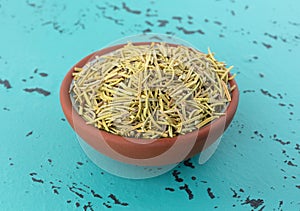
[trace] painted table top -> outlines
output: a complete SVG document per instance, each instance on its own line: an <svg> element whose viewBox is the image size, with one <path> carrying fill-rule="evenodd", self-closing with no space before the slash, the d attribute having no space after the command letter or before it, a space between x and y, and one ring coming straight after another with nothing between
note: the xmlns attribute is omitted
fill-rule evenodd
<svg viewBox="0 0 300 211"><path fill-rule="evenodd" d="M16 1L0 0L0 115L1 119L0 126L1 141L0 152L0 204L1 210L145 210L171 210L175 208L179 210L300 210L300 116L299 75L300 35L300 4L297 0L277 1L195 1L126 1L64 1L36 0ZM101 170L86 157L79 145L74 132L65 120L59 102L59 87L64 76L71 66L83 57L117 39L144 32L163 33L180 37L190 42L197 48L204 51L209 47L216 53L217 58L235 66L233 72L238 73L237 80L240 90L240 104L236 115L230 127L225 133L217 151L209 161L203 165L198 165L197 157L158 177L142 180L131 180L118 177Z"/></svg>

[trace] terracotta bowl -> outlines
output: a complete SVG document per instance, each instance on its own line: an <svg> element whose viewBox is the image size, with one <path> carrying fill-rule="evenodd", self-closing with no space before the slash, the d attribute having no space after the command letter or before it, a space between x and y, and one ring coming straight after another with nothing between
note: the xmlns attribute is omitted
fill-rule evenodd
<svg viewBox="0 0 300 211"><path fill-rule="evenodd" d="M236 85L236 87L231 94L232 99L225 111L225 115L213 121L209 124L195 131L182 135L171 138L160 138L155 140L149 139L144 139L128 138L112 134L102 130L100 130L91 125L87 125L85 121L76 111L73 107L71 102L69 90L73 79L72 74L74 67L82 67L88 62L92 60L96 55L100 56L111 52L124 46L124 44L121 44L103 49L87 56L81 60L71 68L65 77L61 85L60 92L60 100L62 108L67 120L76 133L88 144L100 153L105 155L115 160L130 164L145 166L159 166L177 163L189 158L203 151L217 140L223 133L231 122L235 114L238 105L239 97L238 89L235 80L230 80L230 87ZM140 42L132 44L136 45L147 45L151 42ZM168 44L172 46L178 46L174 44Z"/></svg>

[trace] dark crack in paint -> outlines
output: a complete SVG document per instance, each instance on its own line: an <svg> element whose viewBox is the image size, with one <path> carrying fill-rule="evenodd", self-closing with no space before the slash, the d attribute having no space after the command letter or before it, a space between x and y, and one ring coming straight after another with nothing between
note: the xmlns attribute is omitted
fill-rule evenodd
<svg viewBox="0 0 300 211"><path fill-rule="evenodd" d="M284 107L287 105L283 103L278 103L279 106Z"/></svg>
<svg viewBox="0 0 300 211"><path fill-rule="evenodd" d="M296 144L294 149L299 152L297 153L300 153L300 144Z"/></svg>
<svg viewBox="0 0 300 211"><path fill-rule="evenodd" d="M279 93L276 94L278 95L280 99L283 99L283 96Z"/></svg>
<svg viewBox="0 0 300 211"><path fill-rule="evenodd" d="M217 25L221 25L223 24L219 21L214 21L213 23Z"/></svg>
<svg viewBox="0 0 300 211"><path fill-rule="evenodd" d="M183 182L183 179L179 177L180 172L178 170L174 170L172 173L172 174L174 177L176 182Z"/></svg>
<svg viewBox="0 0 300 211"><path fill-rule="evenodd" d="M83 194L78 192L77 190L79 190L79 189L73 186L69 187L71 186L68 186L69 190L76 195L81 198L84 198L84 195Z"/></svg>
<svg viewBox="0 0 300 211"><path fill-rule="evenodd" d="M172 192L176 191L175 190L174 188L166 187L165 190Z"/></svg>
<svg viewBox="0 0 300 211"><path fill-rule="evenodd" d="M295 26L300 26L300 23L289 21L288 22L289 24Z"/></svg>
<svg viewBox="0 0 300 211"><path fill-rule="evenodd" d="M102 14L102 17L108 20L110 20L114 22L115 24L119 25L123 25L123 19L117 19L110 16L106 15L106 9L105 7L101 7L97 5L96 4L96 8L100 10Z"/></svg>
<svg viewBox="0 0 300 211"><path fill-rule="evenodd" d="M149 21L145 21L146 24L152 27L155 25Z"/></svg>
<svg viewBox="0 0 300 211"><path fill-rule="evenodd" d="M27 137L32 135L33 133L33 131L31 131L27 133L26 136Z"/></svg>
<svg viewBox="0 0 300 211"><path fill-rule="evenodd" d="M283 204L283 201L282 200L280 201L279 202L278 210L280 210Z"/></svg>
<svg viewBox="0 0 300 211"><path fill-rule="evenodd" d="M94 190L91 190L91 194L92 192L93 197L102 199L103 197L95 192Z"/></svg>
<svg viewBox="0 0 300 211"><path fill-rule="evenodd" d="M53 29L61 34L65 32L66 30L61 27L58 22L48 21L45 22L41 24L43 26L52 25L52 27Z"/></svg>
<svg viewBox="0 0 300 211"><path fill-rule="evenodd" d="M254 134L260 138L260 140L264 138L263 134L259 133L258 131L254 131Z"/></svg>
<svg viewBox="0 0 300 211"><path fill-rule="evenodd" d="M39 183L43 183L45 182L41 179L37 179L33 177L32 176L32 181L35 182Z"/></svg>
<svg viewBox="0 0 300 211"><path fill-rule="evenodd" d="M178 16L173 16L172 19L175 20L179 21L180 24L182 21L182 17Z"/></svg>
<svg viewBox="0 0 300 211"><path fill-rule="evenodd" d="M166 34L168 35L175 35L175 33L170 31L167 31ZM170 37L172 36L168 36Z"/></svg>
<svg viewBox="0 0 300 211"><path fill-rule="evenodd" d="M158 16L157 11L158 10L154 10L154 13L152 13L152 11L149 7L146 11L146 17L157 17Z"/></svg>
<svg viewBox="0 0 300 211"><path fill-rule="evenodd" d="M34 7L38 6L34 3L32 2L29 2L29 0L26 0L26 4L30 7L36 8ZM41 6L38 7L41 8Z"/></svg>
<svg viewBox="0 0 300 211"><path fill-rule="evenodd" d="M277 99L277 97L273 95L269 92L266 90L260 89L261 93L266 96L270 97L274 99Z"/></svg>
<svg viewBox="0 0 300 211"><path fill-rule="evenodd" d="M291 143L290 141L286 141L286 142L281 139L277 138L277 136L275 133L273 136L273 140L281 144L282 145L287 145Z"/></svg>
<svg viewBox="0 0 300 211"><path fill-rule="evenodd" d="M115 11L119 10L121 9L117 6L112 4L110 4L106 2L106 5L111 8Z"/></svg>
<svg viewBox="0 0 300 211"><path fill-rule="evenodd" d="M287 42L287 39L286 38L280 37L281 41L285 43ZM289 51L291 51L290 48Z"/></svg>
<svg viewBox="0 0 300 211"><path fill-rule="evenodd" d="M233 188L230 188L230 189L233 193L232 197L235 198L240 198L240 197L237 193Z"/></svg>
<svg viewBox="0 0 300 211"><path fill-rule="evenodd" d="M189 200L191 200L195 197L194 196L191 190L187 184L183 184L185 185L179 187L180 190L185 190L185 191L188 195Z"/></svg>
<svg viewBox="0 0 300 211"><path fill-rule="evenodd" d="M124 206L128 206L129 204L125 202L120 202L120 200L116 198L117 197L113 194L110 194L108 197L112 199L114 202L116 204Z"/></svg>
<svg viewBox="0 0 300 211"><path fill-rule="evenodd" d="M80 21L82 20L77 20L74 24L75 26L79 26L83 29L85 29L85 25Z"/></svg>
<svg viewBox="0 0 300 211"><path fill-rule="evenodd" d="M43 26L52 24L52 21L47 21L43 23L40 25ZM37 73L38 70L37 67L34 71L34 73Z"/></svg>
<svg viewBox="0 0 300 211"><path fill-rule="evenodd" d="M278 39L278 36L277 35L273 35L269 33L265 32L267 33L264 33L265 36L269 36L268 37L273 39L276 40Z"/></svg>
<svg viewBox="0 0 300 211"><path fill-rule="evenodd" d="M183 163L184 165L193 169L195 168L195 167L191 161L190 163L191 159L187 159L189 160L185 160Z"/></svg>
<svg viewBox="0 0 300 211"><path fill-rule="evenodd" d="M30 92L28 93L36 92L45 96L49 96L51 93L50 92L45 90L41 88L24 88L26 89L22 89L26 92Z"/></svg>
<svg viewBox="0 0 300 211"><path fill-rule="evenodd" d="M291 161L287 161L286 163L290 166L296 167L298 166Z"/></svg>
<svg viewBox="0 0 300 211"><path fill-rule="evenodd" d="M269 44L262 42L262 45L268 49L272 48L272 46L273 45Z"/></svg>
<svg viewBox="0 0 300 211"><path fill-rule="evenodd" d="M142 13L141 12L140 10L134 10L130 8L126 5L127 4L123 2L122 4L122 8L127 12L138 15Z"/></svg>
<svg viewBox="0 0 300 211"><path fill-rule="evenodd" d="M168 20L158 20L159 24L159 25L157 26L162 27L166 26L169 22Z"/></svg>
<svg viewBox="0 0 300 211"><path fill-rule="evenodd" d="M87 185L82 183L81 181L80 184L89 189L90 189L90 186Z"/></svg>
<svg viewBox="0 0 300 211"><path fill-rule="evenodd" d="M200 29L196 30L188 30L183 27L176 27L178 30L183 32L183 33L188 35L198 33L202 35L206 34L201 30Z"/></svg>
<svg viewBox="0 0 300 211"><path fill-rule="evenodd" d="M3 86L7 89L13 88L12 87L9 81L5 79L5 80L0 79L0 85L5 85Z"/></svg>
<svg viewBox="0 0 300 211"><path fill-rule="evenodd" d="M215 196L211 190L211 188L207 188L207 192L210 198L213 199L215 198Z"/></svg>
<svg viewBox="0 0 300 211"><path fill-rule="evenodd" d="M58 196L59 193L57 189L55 189L53 190L54 194L57 194Z"/></svg>
<svg viewBox="0 0 300 211"><path fill-rule="evenodd" d="M61 34L65 32L65 29L62 29L62 28L59 24L58 22L52 22L52 25L53 29Z"/></svg>
<svg viewBox="0 0 300 211"><path fill-rule="evenodd" d="M104 202L103 201L103 205L107 208L112 208L112 206Z"/></svg>
<svg viewBox="0 0 300 211"><path fill-rule="evenodd" d="M88 202L87 204L83 206L83 210L86 211L89 209L90 211L94 211L93 207L92 206L91 202Z"/></svg>
<svg viewBox="0 0 300 211"><path fill-rule="evenodd" d="M245 201L240 205L243 205L250 204L250 206L254 208L255 209L256 209L264 203L264 200L262 199L250 199L250 196L248 196Z"/></svg>
<svg viewBox="0 0 300 211"><path fill-rule="evenodd" d="M243 93L254 93L256 91L254 90L243 90Z"/></svg>
<svg viewBox="0 0 300 211"><path fill-rule="evenodd" d="M145 33L149 33L153 31L149 28L146 29L142 31L145 35Z"/></svg>

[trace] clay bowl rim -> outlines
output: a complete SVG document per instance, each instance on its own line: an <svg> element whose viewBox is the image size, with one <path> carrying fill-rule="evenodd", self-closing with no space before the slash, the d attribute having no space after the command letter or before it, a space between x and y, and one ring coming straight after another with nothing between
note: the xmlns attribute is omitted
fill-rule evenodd
<svg viewBox="0 0 300 211"><path fill-rule="evenodd" d="M202 137L209 133L211 129L228 122L230 123L237 109L239 98L239 93L237 84L235 79L229 80L230 87L236 85L235 89L231 93L231 100L227 106L223 116L216 119L204 126L198 129L188 133L181 135L175 136L171 138L170 137L154 139L138 138L125 137L107 132L99 129L91 125L87 125L85 120L79 115L73 107L70 96L69 92L70 88L73 78L72 74L75 67L82 67L96 55L103 55L111 52L125 45L126 43L107 47L92 53L87 56L83 58L79 61L68 71L63 80L60 89L60 100L63 111L69 123L77 134L76 127L80 127L84 129L85 132L92 133L92 135L97 136L100 140L104 140L109 144L110 141L113 144L123 144L125 148L128 143L140 145L138 142L144 143L139 140L144 140L144 142L151 141L151 148L154 148L158 146L170 145L175 143L178 137L181 137L187 141L192 140L198 137ZM132 42L133 45L148 45L154 42ZM97 145L97 141L89 141L82 139L87 143L92 146ZM73 118L72 114L80 121L75 124L78 126L74 127ZM171 46L181 46L177 44L165 43ZM223 134L226 129L224 126ZM231 76L230 72L228 76ZM200 150L203 151L204 149Z"/></svg>

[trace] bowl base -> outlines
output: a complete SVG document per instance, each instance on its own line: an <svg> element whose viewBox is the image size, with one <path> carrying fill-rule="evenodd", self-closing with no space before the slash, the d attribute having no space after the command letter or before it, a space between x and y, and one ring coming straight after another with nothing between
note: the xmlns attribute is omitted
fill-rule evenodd
<svg viewBox="0 0 300 211"><path fill-rule="evenodd" d="M173 164L161 166L141 166L129 164L118 161L115 160L100 153L88 144L78 136L77 137L80 145L87 156L94 163L100 168L109 173L119 177L130 179L144 179L156 177L168 172L177 166L179 164ZM201 165L207 162L216 150L220 142L221 137L218 140L201 153L195 156L199 156L198 163Z"/></svg>

